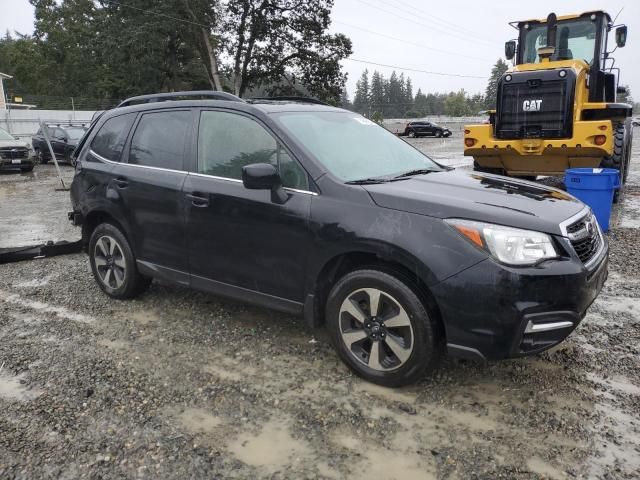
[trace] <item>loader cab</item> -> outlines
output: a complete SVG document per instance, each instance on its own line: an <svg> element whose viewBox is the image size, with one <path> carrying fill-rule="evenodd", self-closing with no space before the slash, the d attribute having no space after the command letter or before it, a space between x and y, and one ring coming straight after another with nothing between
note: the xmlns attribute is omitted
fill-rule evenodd
<svg viewBox="0 0 640 480"><path fill-rule="evenodd" d="M505 46L505 52L511 53L517 65L536 64L547 61L583 60L589 67L589 102L616 102L617 78L613 71L614 58L608 57L614 47L608 45L608 34L613 28L610 16L604 11L595 11L573 16L556 17L552 12L545 20L528 20L510 24L519 30L517 49L510 41ZM626 44L627 27L622 25L615 29L615 47L622 47Z"/></svg>

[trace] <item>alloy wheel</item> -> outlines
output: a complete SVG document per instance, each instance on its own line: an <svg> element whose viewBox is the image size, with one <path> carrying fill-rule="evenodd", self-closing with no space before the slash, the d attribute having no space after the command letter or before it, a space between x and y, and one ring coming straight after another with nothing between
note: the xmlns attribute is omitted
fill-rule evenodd
<svg viewBox="0 0 640 480"><path fill-rule="evenodd" d="M96 270L101 281L106 286L113 289L117 289L121 287L125 281L126 265L122 248L114 238L108 235L103 235L96 241L94 249L94 259Z"/></svg>
<svg viewBox="0 0 640 480"><path fill-rule="evenodd" d="M402 366L410 357L414 347L414 336L411 321L406 311L398 301L386 292L373 288L363 288L355 291L348 295L340 307L339 320L341 338L348 351L360 362L377 371L385 371L394 370Z"/></svg>

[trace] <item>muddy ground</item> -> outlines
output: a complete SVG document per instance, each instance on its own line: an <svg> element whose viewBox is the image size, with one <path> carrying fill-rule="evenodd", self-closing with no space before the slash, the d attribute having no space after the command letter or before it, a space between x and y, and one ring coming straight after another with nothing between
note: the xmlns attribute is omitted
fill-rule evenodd
<svg viewBox="0 0 640 480"><path fill-rule="evenodd" d="M610 279L580 327L559 347L535 357L484 364L446 360L439 371L410 387L390 391L359 380L338 360L322 332L310 331L300 319L224 301L213 296L154 282L148 292L133 301L113 301L100 292L91 275L86 255L80 254L0 265L0 478L223 478L432 479L640 478L640 145L637 141L628 193L613 215ZM53 166L37 166L32 174L0 174L0 247L46 240L75 239L78 234L66 221L69 194L52 190L56 185ZM459 137L447 140L419 139L413 141L437 158L453 165L469 165L460 154Z"/></svg>

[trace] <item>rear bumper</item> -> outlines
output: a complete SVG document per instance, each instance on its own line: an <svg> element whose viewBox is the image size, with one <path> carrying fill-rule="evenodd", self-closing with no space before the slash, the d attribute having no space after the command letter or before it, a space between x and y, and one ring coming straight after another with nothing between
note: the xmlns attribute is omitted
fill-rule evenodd
<svg viewBox="0 0 640 480"><path fill-rule="evenodd" d="M613 152L613 130L611 120L575 122L572 139L543 139L537 138L509 140L498 140L493 137L493 126L489 124L473 125L465 125L465 144L464 155L473 157L483 167L504 169L510 172L519 172L523 174L558 174L569 168L599 166L601 159ZM607 138L603 145L595 145L595 137L599 135L603 135ZM473 140L473 146L467 146Z"/></svg>
<svg viewBox="0 0 640 480"><path fill-rule="evenodd" d="M608 246L607 242L589 271L576 259L546 262L535 268L518 269L505 267L488 259L448 279L432 288L444 321L449 353L454 356L481 359L500 359L535 354L562 342L579 324L586 314L588 308L600 292L608 274Z"/></svg>

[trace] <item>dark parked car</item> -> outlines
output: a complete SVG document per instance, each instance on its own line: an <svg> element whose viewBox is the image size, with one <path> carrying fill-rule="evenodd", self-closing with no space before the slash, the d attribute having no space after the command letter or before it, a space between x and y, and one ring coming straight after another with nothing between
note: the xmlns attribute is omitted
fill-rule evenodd
<svg viewBox="0 0 640 480"><path fill-rule="evenodd" d="M29 143L18 139L3 129L0 129L0 170L20 170L24 172L32 171L34 167L34 161L35 155Z"/></svg>
<svg viewBox="0 0 640 480"><path fill-rule="evenodd" d="M434 366L444 353L475 359L497 359L537 353L559 343L577 327L607 278L608 244L588 206L560 190L520 180L443 167L383 128L357 114L327 106L294 102L245 102L232 96L217 94L225 100L185 100L121 107L106 112L92 127L80 146L71 194L74 224L81 226L94 277L103 292L119 300L140 294L154 278L303 316L310 326L325 326L341 359L360 376L381 385L396 386L412 382Z"/></svg>
<svg viewBox="0 0 640 480"><path fill-rule="evenodd" d="M57 160L68 162L73 164L72 154L87 129L84 125L47 125L49 139ZM46 163L51 159L51 155L41 128L32 139L32 144L38 159L40 163Z"/></svg>
<svg viewBox="0 0 640 480"><path fill-rule="evenodd" d="M447 137L451 136L451 132L448 128L426 121L413 121L405 124L404 136L414 137L423 136Z"/></svg>

